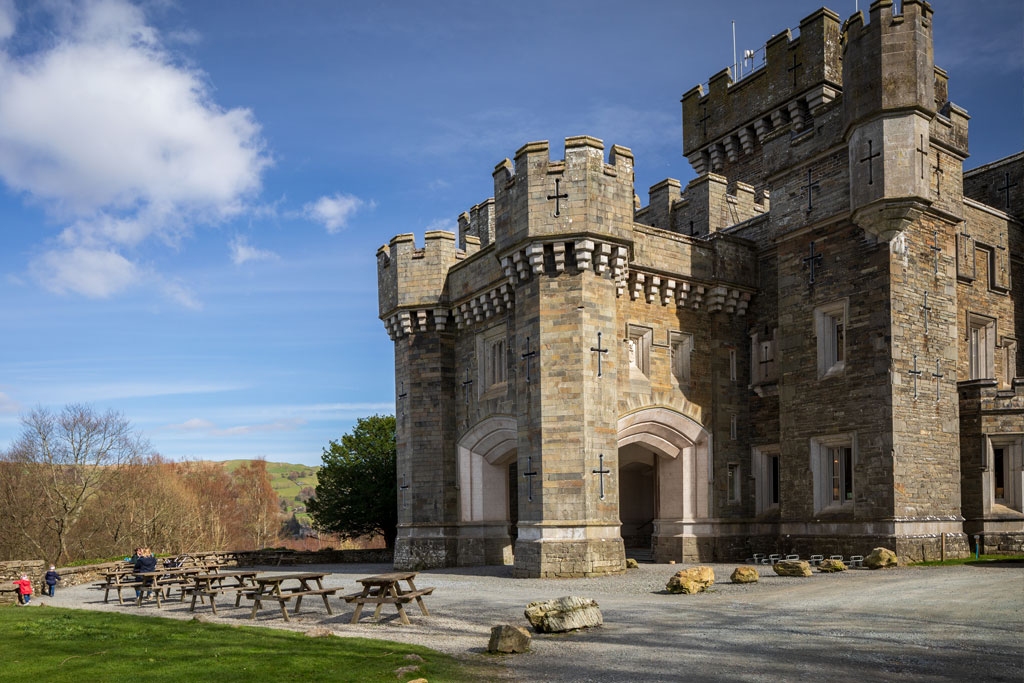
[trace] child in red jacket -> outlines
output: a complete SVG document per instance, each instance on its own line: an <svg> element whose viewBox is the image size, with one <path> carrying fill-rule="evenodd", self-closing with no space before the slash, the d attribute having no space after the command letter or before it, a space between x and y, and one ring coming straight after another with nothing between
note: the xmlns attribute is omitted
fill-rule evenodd
<svg viewBox="0 0 1024 683"><path fill-rule="evenodd" d="M19 604L28 605L30 602L32 592L32 586L28 576L23 574L19 580L12 582L18 587L19 599Z"/></svg>

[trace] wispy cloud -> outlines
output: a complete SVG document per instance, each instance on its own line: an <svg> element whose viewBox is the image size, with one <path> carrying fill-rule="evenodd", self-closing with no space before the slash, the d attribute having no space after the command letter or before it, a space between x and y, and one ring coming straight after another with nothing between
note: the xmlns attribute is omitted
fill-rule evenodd
<svg viewBox="0 0 1024 683"><path fill-rule="evenodd" d="M10 398L7 394L0 392L0 414L15 414L21 411L21 405L16 401Z"/></svg>
<svg viewBox="0 0 1024 683"><path fill-rule="evenodd" d="M152 381L132 381L101 383L63 384L50 390L42 386L35 387L35 392L48 395L47 403L95 402L119 399L208 394L238 391L248 388L245 384L190 382L186 381L172 382L156 380Z"/></svg>
<svg viewBox="0 0 1024 683"><path fill-rule="evenodd" d="M199 418L192 418L181 423L167 425L162 429L178 431L205 431L215 428L215 424L207 420Z"/></svg>
<svg viewBox="0 0 1024 683"><path fill-rule="evenodd" d="M232 262L239 266L251 261L272 260L277 259L278 255L272 251L257 248L250 245L246 237L237 234L229 243L229 250Z"/></svg>
<svg viewBox="0 0 1024 683"><path fill-rule="evenodd" d="M206 419L198 418L192 418L181 423L167 425L159 429L163 431L200 432L212 437L242 436L255 433L286 431L294 430L308 422L304 419L298 418L280 418L273 421L226 427L218 427L216 423Z"/></svg>
<svg viewBox="0 0 1024 683"><path fill-rule="evenodd" d="M303 208L303 214L309 219L323 224L328 233L333 234L346 227L349 220L357 211L363 208L373 208L376 204L371 201L366 201L353 195L340 193L328 196L322 196L314 202L306 203Z"/></svg>

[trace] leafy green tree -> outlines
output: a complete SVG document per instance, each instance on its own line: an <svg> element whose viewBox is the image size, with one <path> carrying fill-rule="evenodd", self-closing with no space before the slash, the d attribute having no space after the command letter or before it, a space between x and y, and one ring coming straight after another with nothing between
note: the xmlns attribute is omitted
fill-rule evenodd
<svg viewBox="0 0 1024 683"><path fill-rule="evenodd" d="M343 435L340 442L331 440L329 448L323 449L323 467L319 470L315 497L309 500L307 508L318 528L338 533L348 539L377 534L383 535L387 548L393 548L397 530L397 506L395 416L375 416L360 418L351 433Z"/></svg>

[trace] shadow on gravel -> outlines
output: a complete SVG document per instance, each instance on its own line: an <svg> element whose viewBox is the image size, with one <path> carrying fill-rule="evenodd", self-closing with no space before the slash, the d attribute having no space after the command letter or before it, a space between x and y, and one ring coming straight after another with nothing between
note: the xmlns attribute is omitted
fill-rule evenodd
<svg viewBox="0 0 1024 683"><path fill-rule="evenodd" d="M1012 560L984 561L968 562L964 563L966 566L992 568L1024 568L1024 559L1010 559Z"/></svg>

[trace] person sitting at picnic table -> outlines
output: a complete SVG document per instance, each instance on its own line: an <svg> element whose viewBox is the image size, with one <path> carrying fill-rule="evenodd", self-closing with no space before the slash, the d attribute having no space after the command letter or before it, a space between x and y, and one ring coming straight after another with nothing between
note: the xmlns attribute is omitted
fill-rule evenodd
<svg viewBox="0 0 1024 683"><path fill-rule="evenodd" d="M62 580L61 576L55 571L55 566L51 565L45 576L45 581L47 593L49 597L53 597L56 583Z"/></svg>
<svg viewBox="0 0 1024 683"><path fill-rule="evenodd" d="M19 580L12 581L18 587L19 603L21 605L28 605L30 602L32 591L31 582L26 574L22 574Z"/></svg>
<svg viewBox="0 0 1024 683"><path fill-rule="evenodd" d="M143 585L151 583L151 577L138 576L145 573L156 571L156 557L150 552L148 548L142 548L137 551L139 555L134 564L133 568L133 572ZM142 592L141 587L136 587L136 598L138 599Z"/></svg>

